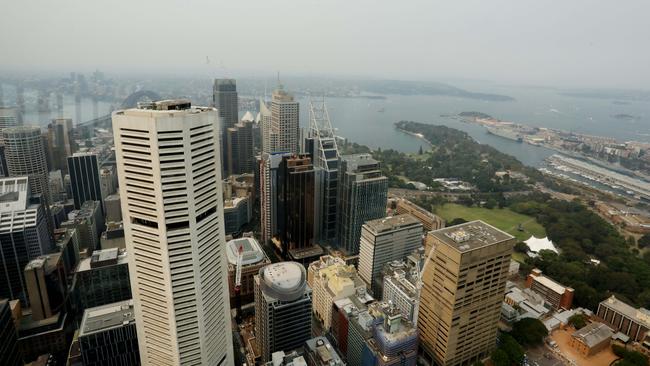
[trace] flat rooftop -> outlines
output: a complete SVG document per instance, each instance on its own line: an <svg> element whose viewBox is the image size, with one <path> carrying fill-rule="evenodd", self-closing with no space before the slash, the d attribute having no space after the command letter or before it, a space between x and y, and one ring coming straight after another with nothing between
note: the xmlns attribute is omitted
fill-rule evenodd
<svg viewBox="0 0 650 366"><path fill-rule="evenodd" d="M378 234L384 232L396 230L416 226L422 226L421 222L411 215L409 214L402 214L394 216L380 219L367 221L364 225L373 232Z"/></svg>
<svg viewBox="0 0 650 366"><path fill-rule="evenodd" d="M81 259L77 268L76 272L88 271L92 269L100 268L115 265L128 265L128 253L124 250L119 250L116 248L110 248L112 249L98 250L93 251L92 257Z"/></svg>
<svg viewBox="0 0 650 366"><path fill-rule="evenodd" d="M545 287L550 289L554 292L558 294L564 294L567 288L568 287L566 287L543 275L539 275L541 276L533 276L533 281L535 281L539 283Z"/></svg>
<svg viewBox="0 0 650 366"><path fill-rule="evenodd" d="M264 260L266 256L259 244L254 238L246 237L242 237L242 238L230 240L227 244L227 250L226 248L228 262L233 265L237 265L237 259L240 246L242 250L242 265L249 265L258 263Z"/></svg>
<svg viewBox="0 0 650 366"><path fill-rule="evenodd" d="M440 241L454 248L460 252L466 252L488 246L508 240L514 239L513 236L479 220L477 220L445 228L431 232L430 234Z"/></svg>
<svg viewBox="0 0 650 366"><path fill-rule="evenodd" d="M87 309L84 313L80 327L79 338L91 334L104 331L113 328L124 326L134 322L135 318L133 306L133 299Z"/></svg>
<svg viewBox="0 0 650 366"><path fill-rule="evenodd" d="M609 299L603 300L600 304L608 307L630 318L644 325L645 327L650 328L650 311L644 308L637 309L626 303L618 299L612 295Z"/></svg>

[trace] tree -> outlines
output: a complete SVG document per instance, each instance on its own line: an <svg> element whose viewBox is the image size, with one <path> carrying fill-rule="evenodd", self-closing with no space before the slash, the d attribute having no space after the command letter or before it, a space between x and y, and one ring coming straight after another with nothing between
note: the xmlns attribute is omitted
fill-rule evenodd
<svg viewBox="0 0 650 366"><path fill-rule="evenodd" d="M526 253L530 251L530 249L525 242L520 241L515 244L514 249L517 252L522 253Z"/></svg>
<svg viewBox="0 0 650 366"><path fill-rule="evenodd" d="M644 248L650 246L650 234L644 234L638 241L638 245L640 248Z"/></svg>
<svg viewBox="0 0 650 366"><path fill-rule="evenodd" d="M456 218L454 219L446 225L449 226L454 226L462 224L468 222L462 218Z"/></svg>
<svg viewBox="0 0 650 366"><path fill-rule="evenodd" d="M569 324L571 324L574 328L579 329L583 328L586 324L587 320L587 318L584 314L578 313L576 313L568 319Z"/></svg>
<svg viewBox="0 0 650 366"><path fill-rule="evenodd" d="M508 356L506 352L499 348L495 350L494 350L491 355L491 359L494 366L510 366L511 364Z"/></svg>
<svg viewBox="0 0 650 366"><path fill-rule="evenodd" d="M524 349L513 337L508 334L502 334L500 340L500 347L507 355L509 359L511 364L521 364L524 358Z"/></svg>
<svg viewBox="0 0 650 366"><path fill-rule="evenodd" d="M418 153L418 155L422 155L423 154L423 150L422 145L420 145Z"/></svg>
<svg viewBox="0 0 650 366"><path fill-rule="evenodd" d="M524 346L534 346L542 343L544 339L548 334L548 331L546 327L540 320L531 318L523 318L513 324L513 329L511 333L512 337L520 344Z"/></svg>
<svg viewBox="0 0 650 366"><path fill-rule="evenodd" d="M485 204L485 207L489 209L492 209L497 206L498 202L493 198L489 198Z"/></svg>

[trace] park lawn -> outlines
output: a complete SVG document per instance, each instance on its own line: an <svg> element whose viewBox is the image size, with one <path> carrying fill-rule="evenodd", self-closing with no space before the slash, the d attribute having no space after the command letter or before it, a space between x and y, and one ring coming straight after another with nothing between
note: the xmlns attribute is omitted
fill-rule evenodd
<svg viewBox="0 0 650 366"><path fill-rule="evenodd" d="M546 237L546 233L544 227L535 220L535 218L514 212L507 208L502 209L498 208L490 209L478 207L469 207L457 204L447 204L435 207L435 213L443 218L448 222L456 218L461 218L468 221L481 220L516 237L520 241L526 240L532 235L538 238ZM519 231L518 227L520 223L525 231Z"/></svg>

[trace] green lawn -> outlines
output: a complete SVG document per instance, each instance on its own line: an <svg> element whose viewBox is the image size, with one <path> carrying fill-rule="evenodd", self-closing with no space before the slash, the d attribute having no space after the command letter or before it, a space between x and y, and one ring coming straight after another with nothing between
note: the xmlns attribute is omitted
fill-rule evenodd
<svg viewBox="0 0 650 366"><path fill-rule="evenodd" d="M546 233L544 227L538 223L534 218L514 212L507 208L501 209L497 208L491 209L475 207L468 207L456 204L447 204L435 207L435 213L443 218L448 222L456 218L462 218L468 221L477 220L481 220L515 236L519 241L523 241L527 239L532 235L539 238L545 237ZM522 224L524 231L518 231L518 224Z"/></svg>

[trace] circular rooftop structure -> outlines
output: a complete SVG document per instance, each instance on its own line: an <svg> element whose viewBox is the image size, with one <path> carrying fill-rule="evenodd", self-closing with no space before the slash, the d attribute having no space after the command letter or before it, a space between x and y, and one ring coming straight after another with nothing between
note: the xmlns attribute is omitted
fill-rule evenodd
<svg viewBox="0 0 650 366"><path fill-rule="evenodd" d="M244 237L236 239L228 241L226 250L228 262L233 265L237 265L237 259L240 246L241 247L243 256L242 261L242 266L244 266L259 263L265 259L265 255L258 242L254 238L248 237Z"/></svg>
<svg viewBox="0 0 650 366"><path fill-rule="evenodd" d="M268 265L260 270L260 274L262 289L266 295L282 301L291 301L301 297L306 287L306 272L303 266L296 262L281 262Z"/></svg>

